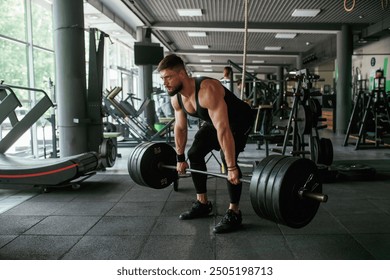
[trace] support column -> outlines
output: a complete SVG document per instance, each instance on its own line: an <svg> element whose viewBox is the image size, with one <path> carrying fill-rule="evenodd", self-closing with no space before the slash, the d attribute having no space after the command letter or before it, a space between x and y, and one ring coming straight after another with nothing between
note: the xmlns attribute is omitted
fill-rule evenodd
<svg viewBox="0 0 390 280"><path fill-rule="evenodd" d="M338 133L345 134L347 129L351 113L352 103L352 53L353 55L352 34L351 29L349 25L343 25L341 30L337 34L337 58L336 81L336 132Z"/></svg>
<svg viewBox="0 0 390 280"><path fill-rule="evenodd" d="M57 111L58 115L59 143L61 157L87 152L87 137L86 116L86 82L85 59L84 26L83 0L53 0L54 39L56 70L56 93L58 105Z"/></svg>
<svg viewBox="0 0 390 280"><path fill-rule="evenodd" d="M152 100L149 104L145 109L145 113L144 113L146 120L147 124L152 128L154 127L155 119L155 106L151 96L153 91L152 70L153 72L152 65L139 65L139 97L144 100L148 98ZM151 43L151 30L148 28L137 27L137 41L145 43Z"/></svg>
<svg viewBox="0 0 390 280"><path fill-rule="evenodd" d="M280 109L283 103L284 85L284 68L280 66L278 66L277 69L277 78L279 86L277 101L277 108Z"/></svg>
<svg viewBox="0 0 390 280"><path fill-rule="evenodd" d="M296 58L296 68L297 70L301 70L303 66L302 58L302 54L299 54Z"/></svg>

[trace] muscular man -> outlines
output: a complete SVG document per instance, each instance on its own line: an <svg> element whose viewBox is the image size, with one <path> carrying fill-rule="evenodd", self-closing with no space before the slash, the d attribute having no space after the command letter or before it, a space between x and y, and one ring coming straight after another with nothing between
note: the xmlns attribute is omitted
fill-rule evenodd
<svg viewBox="0 0 390 280"><path fill-rule="evenodd" d="M191 167L200 170L206 170L205 156L212 150L221 150L221 158L227 172L227 184L230 201L229 208L223 218L214 228L215 233L227 232L238 229L243 221L239 205L242 187L240 180L241 172L237 164L237 159L240 152L244 150L248 135L251 130L253 122L253 117L250 106L236 97L233 93L221 85L218 80L206 77L192 78L188 76L182 58L172 54L165 57L158 65L158 70L168 93L171 97L171 101L175 114L175 122L174 131L177 156L177 170L179 174L184 174L188 165L185 159L185 149L187 141L187 115L202 119L204 123L195 135L193 143L187 154ZM212 211L212 205L207 196L207 175L192 172L192 179L196 190L197 200L189 211L183 213L178 217L182 219L191 219L208 216Z"/></svg>

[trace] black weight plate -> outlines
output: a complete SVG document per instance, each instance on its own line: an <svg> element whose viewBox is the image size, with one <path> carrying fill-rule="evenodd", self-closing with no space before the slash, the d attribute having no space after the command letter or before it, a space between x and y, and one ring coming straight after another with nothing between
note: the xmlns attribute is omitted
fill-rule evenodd
<svg viewBox="0 0 390 280"><path fill-rule="evenodd" d="M280 162L282 166L279 172L276 176L273 186L273 208L276 219L281 223L293 228L300 228L306 226L314 217L318 210L320 202L312 199L301 197L298 192L306 183L309 177L312 176L311 183L306 185L312 189L316 182L316 188L310 190L317 193L322 193L322 185L319 179L316 163L308 159L295 157Z"/></svg>
<svg viewBox="0 0 390 280"><path fill-rule="evenodd" d="M133 150L129 157L128 162L128 171L130 176L135 183L139 185L145 185L144 181L142 179L141 174L138 169L138 160L140 157L140 153L144 150L144 146L148 144L148 142L143 142L136 146Z"/></svg>
<svg viewBox="0 0 390 280"><path fill-rule="evenodd" d="M282 157L285 156L277 155L270 155L259 162L253 172L250 185L250 198L252 206L257 215L260 217L267 219L267 215L265 210L264 201L265 203L266 184L268 179L269 173L272 169L272 165Z"/></svg>
<svg viewBox="0 0 390 280"><path fill-rule="evenodd" d="M128 172L130 176L135 183L140 184L139 179L133 165L134 159L133 161L134 156L138 151L138 147L143 144L142 143L138 145L137 145L133 150L130 155L128 161Z"/></svg>
<svg viewBox="0 0 390 280"><path fill-rule="evenodd" d="M173 147L165 143L153 143L147 146L146 145L143 152L140 156L141 158L139 166L140 173L146 186L157 189L161 189L170 186L177 177L177 172L173 169L161 168L160 165L163 164L167 165L176 166L176 153Z"/></svg>
<svg viewBox="0 0 390 280"><path fill-rule="evenodd" d="M263 214L259 216L262 217L266 219L271 220L269 211L268 206L267 199L269 195L268 181L271 179L271 175L273 171L276 164L281 160L287 156L279 155L275 155L267 164L263 171L259 184L259 188L260 190L258 193L257 199L259 206L260 212Z"/></svg>
<svg viewBox="0 0 390 280"><path fill-rule="evenodd" d="M279 200L280 192L280 188L274 184L278 181L278 177L282 170L286 169L286 164L289 166L291 162L295 161L295 157L289 157L281 160L274 168L274 170L268 182L267 187L268 192L267 197L267 207L270 219L280 224L286 224L282 217L279 215L280 209Z"/></svg>
<svg viewBox="0 0 390 280"><path fill-rule="evenodd" d="M257 165L253 171L251 179L251 181L249 189L251 204L256 214L262 217L264 215L261 210L259 205L258 196L261 195L262 190L259 186L260 182L260 179L264 176L264 172L263 172L265 167L270 160L276 156L272 155L265 158L257 164Z"/></svg>
<svg viewBox="0 0 390 280"><path fill-rule="evenodd" d="M350 163L352 164L343 164L333 165L332 168L333 170L337 170L339 174L340 174L352 180L367 180L371 179L375 176L376 172L376 169L364 164L354 163Z"/></svg>
<svg viewBox="0 0 390 280"><path fill-rule="evenodd" d="M137 184L141 185L145 185L145 183L142 178L141 175L140 171L138 169L138 161L140 158L140 154L142 153L144 146L148 144L148 142L144 142L136 146L136 147L133 152L129 158L128 166L129 168L129 173L130 175Z"/></svg>
<svg viewBox="0 0 390 280"><path fill-rule="evenodd" d="M338 179L339 173L337 170L332 169L331 170L329 166L321 165L317 165L319 177L322 183L334 183Z"/></svg>
<svg viewBox="0 0 390 280"><path fill-rule="evenodd" d="M322 115L322 107L318 99L314 98L310 98L309 100L309 104L312 114L312 126L315 127L316 127L319 119Z"/></svg>
<svg viewBox="0 0 390 280"><path fill-rule="evenodd" d="M148 186L152 188L159 189L164 188L172 184L173 181L177 179L177 174L176 170L172 169L162 168L159 166L162 164L174 166L176 165L176 153L173 147L165 143L149 143L142 147L142 151L139 155L137 160L137 164L136 169L145 186Z"/></svg>
<svg viewBox="0 0 390 280"><path fill-rule="evenodd" d="M142 174L140 170L140 166L139 162L141 159L141 155L146 146L149 145L149 142L143 142L136 147L136 151L132 154L131 161L130 163L129 161L129 165L131 165L131 169L133 174L137 179L137 182L135 179L134 181L139 184L143 186L145 186L145 183L142 177Z"/></svg>
<svg viewBox="0 0 390 280"><path fill-rule="evenodd" d="M298 134L294 134L293 137L293 151L296 152L302 151L302 145L301 136Z"/></svg>
<svg viewBox="0 0 390 280"><path fill-rule="evenodd" d="M330 166L332 164L333 160L333 146L331 140L327 138L321 138L319 141L319 152L318 163Z"/></svg>
<svg viewBox="0 0 390 280"><path fill-rule="evenodd" d="M297 122L298 132L300 135L305 134L310 134L312 127L312 116L309 107L306 105L299 104L298 106L297 113L297 118L298 118Z"/></svg>
<svg viewBox="0 0 390 280"><path fill-rule="evenodd" d="M283 166L285 162L292 159L294 157L283 157L277 162L272 166L272 170L270 173L267 183L266 187L265 206L267 214L268 219L277 223L283 223L283 221L278 219L277 214L276 216L275 211L274 207L278 207L278 205L275 205L274 201L275 189L273 186L276 180L281 167Z"/></svg>
<svg viewBox="0 0 390 280"><path fill-rule="evenodd" d="M319 163L319 159L321 155L320 154L320 141L318 137L316 136L314 136L311 138L313 147L311 151L311 160L316 163Z"/></svg>
<svg viewBox="0 0 390 280"><path fill-rule="evenodd" d="M102 145L102 154L104 154L103 157L105 161L105 165L108 167L113 167L115 163L117 154L116 151L116 147L113 140L110 138L106 139L104 139Z"/></svg>

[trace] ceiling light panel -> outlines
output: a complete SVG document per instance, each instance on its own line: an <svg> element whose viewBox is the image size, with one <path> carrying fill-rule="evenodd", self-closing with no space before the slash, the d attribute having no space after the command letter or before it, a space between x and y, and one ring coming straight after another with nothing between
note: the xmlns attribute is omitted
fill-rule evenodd
<svg viewBox="0 0 390 280"><path fill-rule="evenodd" d="M207 49L210 47L207 45L193 45L193 48L196 49Z"/></svg>
<svg viewBox="0 0 390 280"><path fill-rule="evenodd" d="M321 9L295 9L292 15L294 17L314 17L318 15L321 11Z"/></svg>
<svg viewBox="0 0 390 280"><path fill-rule="evenodd" d="M205 37L207 36L206 32L187 32L187 35L190 37Z"/></svg>
<svg viewBox="0 0 390 280"><path fill-rule="evenodd" d="M278 51L282 49L282 47L278 46L266 46L264 49L264 50L269 51Z"/></svg>
<svg viewBox="0 0 390 280"><path fill-rule="evenodd" d="M202 16L202 10L200 9L177 9L177 11L180 17L181 16L193 17L196 16Z"/></svg>
<svg viewBox="0 0 390 280"><path fill-rule="evenodd" d="M297 35L297 33L277 33L275 36L275 38L280 39L292 39L296 37Z"/></svg>

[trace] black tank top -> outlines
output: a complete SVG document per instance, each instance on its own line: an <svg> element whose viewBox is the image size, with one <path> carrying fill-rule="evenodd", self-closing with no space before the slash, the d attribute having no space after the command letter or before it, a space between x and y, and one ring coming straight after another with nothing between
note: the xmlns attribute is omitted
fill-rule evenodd
<svg viewBox="0 0 390 280"><path fill-rule="evenodd" d="M239 127L246 128L253 124L253 115L250 106L245 102L240 99L233 93L227 89L228 88L223 87L225 91L224 99L227 105L229 122L231 126L235 127ZM212 124L212 122L207 109L200 106L199 101L198 94L200 87L201 82L206 79L213 79L208 77L196 77L195 80L195 93L196 109L195 113L191 113L187 112L182 103L181 95L177 93L178 102L180 107L184 110L186 114L195 117Z"/></svg>

